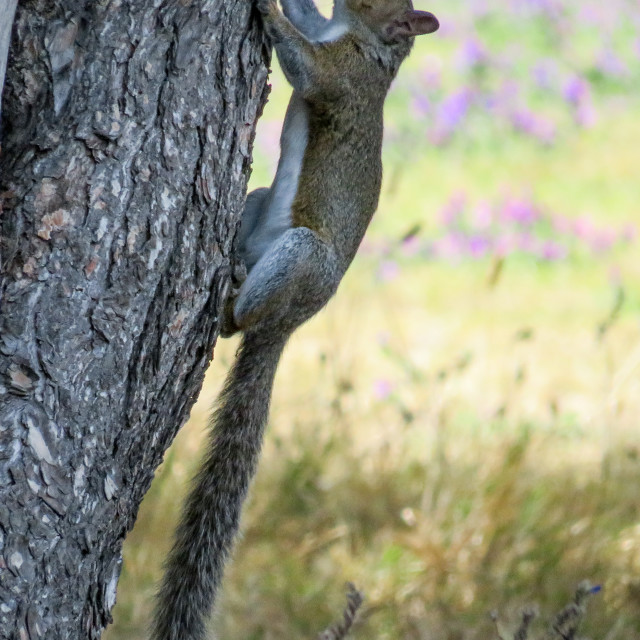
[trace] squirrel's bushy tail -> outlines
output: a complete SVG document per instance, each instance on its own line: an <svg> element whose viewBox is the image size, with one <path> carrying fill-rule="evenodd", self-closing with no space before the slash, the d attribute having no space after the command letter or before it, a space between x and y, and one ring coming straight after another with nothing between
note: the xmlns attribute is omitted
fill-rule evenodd
<svg viewBox="0 0 640 640"><path fill-rule="evenodd" d="M202 640L205 636L206 622L222 577L224 565L238 529L242 505L257 465L268 415L271 391L278 362L287 338L275 339L250 331L243 338L233 367L228 376L212 420L208 450L188 496L176 534L175 542L166 562L164 577L158 594L151 636L152 640Z"/></svg>

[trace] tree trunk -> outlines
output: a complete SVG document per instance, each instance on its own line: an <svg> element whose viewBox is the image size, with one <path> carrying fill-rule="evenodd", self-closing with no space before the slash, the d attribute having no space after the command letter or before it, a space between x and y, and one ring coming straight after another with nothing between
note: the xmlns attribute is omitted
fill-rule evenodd
<svg viewBox="0 0 640 640"><path fill-rule="evenodd" d="M0 244L2 263L0 326L0 638L66 640L97 638L110 620L121 563L121 545L167 446L185 421L198 394L217 337L219 315L229 283L232 241L244 200L255 122L266 98L266 67L269 55L249 0L55 0L23 0L17 9L3 99L3 142L0 160Z"/></svg>

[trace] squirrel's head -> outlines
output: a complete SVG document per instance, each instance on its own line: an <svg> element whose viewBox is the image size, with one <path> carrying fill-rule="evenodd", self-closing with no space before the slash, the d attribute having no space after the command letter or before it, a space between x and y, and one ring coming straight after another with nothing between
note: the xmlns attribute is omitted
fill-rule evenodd
<svg viewBox="0 0 640 640"><path fill-rule="evenodd" d="M381 45L392 50L399 62L409 53L414 37L435 32L439 27L439 22L431 12L414 10L411 0L335 0L335 6L334 11L343 16L352 24L357 24L359 28L367 31L369 35Z"/></svg>

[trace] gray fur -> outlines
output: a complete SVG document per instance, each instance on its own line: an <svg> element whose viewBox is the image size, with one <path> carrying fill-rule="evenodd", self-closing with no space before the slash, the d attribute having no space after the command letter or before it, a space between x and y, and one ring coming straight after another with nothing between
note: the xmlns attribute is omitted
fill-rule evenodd
<svg viewBox="0 0 640 640"><path fill-rule="evenodd" d="M248 270L252 269L265 251L272 244L288 229L292 227L291 208L297 191L298 181L308 137L308 108L305 102L295 90L290 100L285 117L280 140L281 153L275 177L270 189L262 188L255 190L248 195L239 236L239 252ZM302 0L297 4L291 0L284 0L283 7L284 13L290 20L310 41L326 43L339 39L348 32L348 24L342 19L336 17L330 21L320 15L315 6L308 0ZM254 203L259 193L260 205Z"/></svg>
<svg viewBox="0 0 640 640"><path fill-rule="evenodd" d="M223 568L238 528L241 508L257 464L268 414L272 385L278 361L287 336L275 336L258 331L246 333L211 421L210 441L206 455L183 510L174 545L166 562L166 570L157 598L157 606L151 636L155 640L203 640L206 632L206 620L212 607L213 597L222 577Z"/></svg>
<svg viewBox="0 0 640 640"><path fill-rule="evenodd" d="M268 413L272 384L282 349L293 331L322 308L334 294L359 245L377 205L381 182L382 113L385 97L397 69L410 50L409 37L393 37L394 28L411 30L411 0L381 0L373 7L358 0L338 0L331 23L322 18L310 0L282 0L289 19L282 14L273 0L256 0L283 69L294 89L281 138L282 153L272 188L255 190L248 196L238 243L249 273L240 288L229 299L222 335L244 331L242 343L213 417L209 449L186 504L159 593L152 635L153 640L204 640L205 622L221 582L224 565L238 528L241 508L258 460ZM412 36L438 27L434 17L424 13Z"/></svg>
<svg viewBox="0 0 640 640"><path fill-rule="evenodd" d="M282 9L284 14L296 28L310 40L316 40L319 34L325 30L329 25L329 20L322 16L315 5L312 0L281 0Z"/></svg>
<svg viewBox="0 0 640 640"><path fill-rule="evenodd" d="M252 269L266 250L281 235L292 226L291 207L297 191L297 187L308 136L308 118L307 107L303 100L294 93L287 109L280 141L281 154L274 180L270 189L259 189L249 194L248 199L253 199L256 192L266 191L258 210L247 212L247 205L242 218L239 242L239 252L248 270ZM258 219L253 221L254 214Z"/></svg>

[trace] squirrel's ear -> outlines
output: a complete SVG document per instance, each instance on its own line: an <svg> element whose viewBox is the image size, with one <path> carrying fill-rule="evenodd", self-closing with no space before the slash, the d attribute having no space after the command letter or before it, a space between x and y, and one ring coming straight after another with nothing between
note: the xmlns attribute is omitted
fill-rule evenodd
<svg viewBox="0 0 640 640"><path fill-rule="evenodd" d="M435 16L430 12L415 10L408 10L402 17L391 22L387 29L387 34L393 38L400 37L414 37L419 35L432 33L439 29L439 22Z"/></svg>

